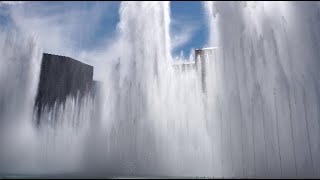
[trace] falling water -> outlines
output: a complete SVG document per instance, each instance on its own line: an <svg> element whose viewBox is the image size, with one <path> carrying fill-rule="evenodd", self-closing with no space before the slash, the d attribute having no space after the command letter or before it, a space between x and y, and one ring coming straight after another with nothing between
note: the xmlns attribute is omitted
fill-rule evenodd
<svg viewBox="0 0 320 180"><path fill-rule="evenodd" d="M183 74L175 71L171 64L169 33L169 3L141 2L137 3L122 3L120 9L120 21L119 28L123 45L123 52L115 66L117 71L110 73L109 77L114 77L105 84L104 91L105 103L103 112L111 112L102 116L104 121L109 121L107 129L108 136L107 141L107 162L112 163L108 166L114 171L144 175L142 174L186 176L196 175L210 175L211 161L211 145L204 118L201 88L195 71Z"/></svg>
<svg viewBox="0 0 320 180"><path fill-rule="evenodd" d="M34 40L30 38L25 38L21 36L19 31L15 31L1 30L0 35L0 50L1 54L0 67L0 133L1 131L0 140L0 161L1 173L10 172L11 169L23 170L33 166L33 158L35 154L33 154L35 142L33 128L31 123L33 106L36 93L37 84L39 79L41 52L35 44Z"/></svg>
<svg viewBox="0 0 320 180"><path fill-rule="evenodd" d="M319 85L318 61L319 23L319 10L317 3L309 2L204 2L210 34L207 45L215 47L204 50L204 56L193 57L206 60L206 72L205 87L202 83L201 72L195 69L204 68L198 64L186 71L174 68L171 53L169 29L170 25L170 2L122 2L120 8L120 21L117 27L118 36L112 47L116 49L108 60L102 61L99 69L101 86L96 96L89 95L84 98L68 97L65 104L56 104L53 108L44 110L41 121L46 122L40 127L34 127L33 107L40 71L41 53L34 40L22 37L21 33L0 32L0 50L2 55L0 69L0 108L1 128L0 173L36 172L41 173L76 173L112 175L188 176L231 177L319 177L320 158Z"/></svg>
<svg viewBox="0 0 320 180"><path fill-rule="evenodd" d="M212 103L217 103L222 117L221 140L225 143L222 147L222 167L221 176L228 177L319 177L320 162L319 145L318 137L320 132L319 111L319 72L317 68L319 64L318 44L319 40L319 7L317 2L232 2L208 2L204 4L207 11L211 35L209 44L219 46L219 58L209 60L217 67L215 72L212 68L209 72L208 79L209 90L213 97Z"/></svg>

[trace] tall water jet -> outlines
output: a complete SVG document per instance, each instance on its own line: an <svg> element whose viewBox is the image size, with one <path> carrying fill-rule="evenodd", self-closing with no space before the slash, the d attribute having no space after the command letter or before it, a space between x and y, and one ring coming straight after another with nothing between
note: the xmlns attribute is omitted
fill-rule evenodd
<svg viewBox="0 0 320 180"><path fill-rule="evenodd" d="M123 2L120 7L119 40L118 45L122 51L106 68L107 75L102 79L102 96L100 128L101 132L95 135L99 139L99 146L105 154L100 158L105 168L104 172L137 175L170 175L179 176L212 175L211 146L210 138L207 132L204 112L203 95L201 88L201 80L195 71L183 74L175 71L172 67L172 59L170 54L169 33L169 2Z"/></svg>
<svg viewBox="0 0 320 180"><path fill-rule="evenodd" d="M1 148L0 153L0 165L1 173L12 173L31 170L34 166L34 158L36 155L34 152L34 148L36 143L33 129L32 118L33 105L35 101L35 97L38 83L41 59L41 50L37 47L34 39L29 37L22 36L20 31L15 30L11 31L2 29L0 33L0 50L1 54L0 67L0 131L0 144Z"/></svg>
<svg viewBox="0 0 320 180"><path fill-rule="evenodd" d="M219 91L226 105L222 107L222 121L232 121L227 126L232 131L229 144L232 148L223 155L223 162L230 164L223 167L222 177L318 177L320 156L318 137L320 132L319 125L319 74L317 68L319 64L318 44L319 38L318 27L319 8L315 2L279 2L275 3L263 2L205 2L205 8L207 9L211 36L209 44L218 44L220 55L218 59L218 69L219 85L215 91ZM226 112L234 112L229 119ZM233 159L225 159L230 155ZM228 136L223 132L221 136Z"/></svg>
<svg viewBox="0 0 320 180"><path fill-rule="evenodd" d="M108 157L107 162L116 162L108 166L112 172L130 173L153 172L156 165L155 154L156 150L154 136L154 118L150 112L151 104L154 97L154 88L161 86L161 74L165 65L170 59L169 39L168 35L169 21L169 6L168 2L122 2L120 8L120 21L118 26L119 34L119 42L122 52L109 71L112 72L103 80L104 86L102 92L104 99L102 103L106 104L103 110L102 120L106 126L108 135L106 141L109 148L106 153Z"/></svg>

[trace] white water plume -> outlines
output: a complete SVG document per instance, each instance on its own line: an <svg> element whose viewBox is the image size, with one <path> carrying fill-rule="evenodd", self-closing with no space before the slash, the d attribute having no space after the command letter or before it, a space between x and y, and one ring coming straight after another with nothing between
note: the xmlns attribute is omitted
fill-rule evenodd
<svg viewBox="0 0 320 180"><path fill-rule="evenodd" d="M33 165L34 136L32 124L32 114L39 76L40 68L41 52L32 38L22 37L19 31L15 31L1 30L0 35L0 49L1 55L0 64L0 127L1 131L0 142L0 165L2 173L15 169L22 170Z"/></svg>
<svg viewBox="0 0 320 180"><path fill-rule="evenodd" d="M319 23L317 19L319 15L319 9L315 2L208 2L204 4L207 9L211 36L209 44L213 45L218 44L220 56L215 62L217 66L217 71L210 70L208 77L208 86L214 85L214 75L218 78L214 87L208 87L219 101L212 98L211 102L221 102L225 105L218 105L222 116L222 141L226 143L222 147L222 166L221 176L226 177L319 177L320 152L318 139L319 135L319 80L318 62Z"/></svg>
<svg viewBox="0 0 320 180"><path fill-rule="evenodd" d="M317 50L320 35L318 29L319 7L313 2L204 2L210 33L207 44L211 48L203 49L203 56L193 57L206 61L206 66L192 62L185 66L177 65L170 53L171 49L169 32L170 24L170 2L122 2L120 8L120 21L117 27L117 37L106 53L100 53L104 60L99 62L98 75L101 87L95 96L88 95L84 98L68 97L63 106L59 104L43 112L41 127L35 128L32 115L34 101L38 81L41 55L35 43L18 38L18 34L8 36L2 31L0 35L0 51L3 55L0 66L0 89L1 145L0 158L1 171L6 172L28 171L42 173L87 173L108 175L171 176L246 177L318 177L320 168L319 117L319 54ZM202 68L207 69L203 80Z"/></svg>

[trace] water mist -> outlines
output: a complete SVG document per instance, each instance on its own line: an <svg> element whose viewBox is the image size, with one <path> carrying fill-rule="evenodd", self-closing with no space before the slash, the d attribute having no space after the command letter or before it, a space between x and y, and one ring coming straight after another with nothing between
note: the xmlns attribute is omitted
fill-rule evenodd
<svg viewBox="0 0 320 180"><path fill-rule="evenodd" d="M200 69L205 67L192 68L185 70L174 68L170 42L170 2L121 2L119 11L120 17L115 40L99 63L97 79L101 82L96 96L89 94L83 98L69 96L64 104L57 104L52 108L44 110L41 121L46 122L40 127L34 127L34 103L38 85L42 51L37 46L36 39L23 37L19 32L0 32L0 51L2 55L0 62L0 147L0 173L17 173L42 174L68 173L77 175L130 176L168 176L247 177L251 178L268 177L297 177L312 178L320 176L320 144L318 140L320 132L319 59L319 5L315 2L204 2L203 6L210 34L207 40L208 49L203 49L203 56L196 56L191 58L205 61L206 77L203 81Z"/></svg>

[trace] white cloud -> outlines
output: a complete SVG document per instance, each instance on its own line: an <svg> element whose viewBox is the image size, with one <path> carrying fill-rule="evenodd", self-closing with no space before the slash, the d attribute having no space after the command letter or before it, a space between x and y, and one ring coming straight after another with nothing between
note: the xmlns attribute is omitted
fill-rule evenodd
<svg viewBox="0 0 320 180"><path fill-rule="evenodd" d="M190 41L193 36L195 31L196 31L196 28L192 26L184 26L183 30L182 30L178 32L173 33L171 38L171 45L173 50L182 46L188 42Z"/></svg>
<svg viewBox="0 0 320 180"><path fill-rule="evenodd" d="M193 37L198 28L197 22L189 20L185 20L178 18L172 20L171 24L172 29L171 34L171 42L172 50L174 50L184 45L190 41Z"/></svg>
<svg viewBox="0 0 320 180"><path fill-rule="evenodd" d="M10 15L13 22L21 31L27 34L33 34L37 38L39 45L45 52L70 56L77 59L84 49L82 48L86 41L94 36L95 30L101 25L100 22L103 17L108 14L104 13L108 10L108 4L104 3L91 3L90 7L84 2L69 4L65 3L56 3L48 2L44 3L36 2L31 2L22 6L17 6L10 8Z"/></svg>

